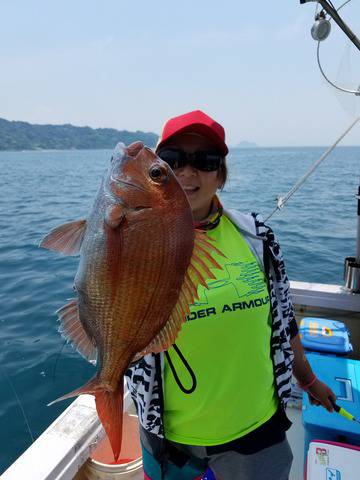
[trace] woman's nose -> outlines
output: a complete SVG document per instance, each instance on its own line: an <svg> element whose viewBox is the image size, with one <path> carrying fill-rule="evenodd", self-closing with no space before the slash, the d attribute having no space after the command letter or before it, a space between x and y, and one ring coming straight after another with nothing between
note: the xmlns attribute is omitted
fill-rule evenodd
<svg viewBox="0 0 360 480"><path fill-rule="evenodd" d="M197 172L196 168L195 168L189 164L185 165L185 166L178 169L176 169L175 174L176 172L176 176L189 177L194 176L198 173Z"/></svg>

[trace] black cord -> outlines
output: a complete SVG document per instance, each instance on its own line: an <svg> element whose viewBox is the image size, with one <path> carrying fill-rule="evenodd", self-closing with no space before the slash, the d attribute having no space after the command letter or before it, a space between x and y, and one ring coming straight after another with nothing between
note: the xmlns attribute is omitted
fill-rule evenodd
<svg viewBox="0 0 360 480"><path fill-rule="evenodd" d="M328 0L328 2L335 11L337 11L337 10L333 4L331 0Z"/></svg>
<svg viewBox="0 0 360 480"><path fill-rule="evenodd" d="M191 394L196 388L197 384L197 381L195 375L193 371L180 350L176 344L174 344L173 347L175 351L176 352L183 363L185 367L188 371L191 377L193 383L190 389L185 388L182 384L178 376L174 366L170 357L167 351L165 353L168 362L173 375L176 382L179 387L183 393L187 394Z"/></svg>

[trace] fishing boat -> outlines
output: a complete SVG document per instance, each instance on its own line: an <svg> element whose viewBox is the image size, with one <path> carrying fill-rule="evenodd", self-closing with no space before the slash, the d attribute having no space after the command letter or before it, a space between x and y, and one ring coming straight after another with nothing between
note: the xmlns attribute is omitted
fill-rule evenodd
<svg viewBox="0 0 360 480"><path fill-rule="evenodd" d="M141 453L137 431L137 418L129 392L124 393L125 428L123 437L125 446L118 465L110 465L112 455L108 456L103 441L105 435L97 415L93 396L83 395L76 399L1 476L1 480L83 480L127 478L140 479L144 478L142 470ZM334 285L291 281L291 290L297 320L300 326L303 319L311 317L314 324L317 319L328 319L343 323L349 332L353 350L346 358L360 362L360 185L357 193L357 239L355 256L344 259L344 285ZM287 413L293 424L287 434L294 456L290 480L302 480L306 471L305 465L307 452L306 437L306 425L304 426L304 411L301 404L301 399L297 398L290 403ZM349 412L355 414L355 407L360 405L360 389L353 385L348 399L338 403ZM346 444L346 431L349 420L343 419L344 429L340 439L335 436L333 440ZM337 413L328 413L321 407L314 407L322 410L327 416L327 422L332 423ZM341 382L335 382L336 386L330 385L337 396L341 397ZM289 195L278 199L278 208L282 207ZM350 480L358 480L357 471ZM324 337L330 336L330 332L325 330ZM103 457L99 450L105 450ZM297 182L300 186L304 178ZM360 382L360 368L358 374ZM358 457L360 463L360 451Z"/></svg>
<svg viewBox="0 0 360 480"><path fill-rule="evenodd" d="M96 412L94 397L87 395L82 395L73 402L46 430L1 476L1 480L71 480L125 478L142 479L141 457L126 459L125 463L118 465L107 465L91 458L104 437L104 433ZM353 352L349 357L360 361L360 288L359 279L360 267L347 259L346 286L297 282L291 282L291 290L299 323L305 317L333 319L344 323L348 329L353 347ZM287 434L294 456L290 480L300 480L304 478L304 445L305 433L302 421L302 409L294 405L287 408L287 413L293 424ZM136 419L130 395L126 392L124 398L124 410ZM360 403L360 394L356 391L356 400ZM125 431L125 439L133 434Z"/></svg>
<svg viewBox="0 0 360 480"><path fill-rule="evenodd" d="M98 418L93 395L83 395L76 399L14 463L1 476L1 480L93 480L127 478L140 479L144 478L142 467L136 412L129 393L125 388L124 401L124 429L123 440L125 444L118 464L111 464L111 452L104 443L105 434ZM355 249L355 256L344 258L344 285L336 285L291 281L290 283L297 321L300 326L303 320L311 318L314 325L318 319L327 319L336 322L341 322L349 333L353 348L346 358L359 364L358 376L360 388L360 184L356 193L357 199L357 239ZM294 456L290 480L302 480L308 468L306 464L308 444L306 440L307 427L304 423L304 410L301 398L294 396L287 410L287 414L293 424L287 434ZM335 394L342 399L339 406L354 414L360 403L360 392L356 384L349 387L346 398L342 393L343 384L336 379L335 384L330 384ZM303 184L314 169L314 165L319 165L338 143L339 138L296 184L287 195L279 198L276 210L281 209L294 192ZM346 433L349 420L341 419L345 422L341 435L334 434L332 441L346 444ZM320 408L326 416L325 421L330 425L337 413L327 413L321 406L312 408ZM319 332L324 338L331 337L332 332L326 330ZM360 424L358 430L358 439L356 447L360 447ZM358 480L356 469L354 475L348 480ZM356 451L358 460L360 466L360 451ZM312 367L317 374L316 365Z"/></svg>
<svg viewBox="0 0 360 480"><path fill-rule="evenodd" d="M111 464L111 459L107 455L104 432L96 412L94 397L87 395L82 395L74 401L2 475L1 480L84 480L126 478L144 479L137 427L137 416L129 393L125 387L124 402L124 439L125 445L118 464ZM336 285L291 281L291 291L299 326L304 318L321 319L329 319L343 323L349 332L353 349L347 358L360 362L360 187L359 185L357 213L357 235L356 252L354 256L346 258L344 264L344 285ZM294 459L289 480L300 480L306 477L308 468L307 464L307 445L305 441L306 429L304 425L302 400L298 399L289 403L287 414L293 424L287 435L294 455ZM329 32L326 15L330 15L355 45L360 49L360 42L343 21L327 0L319 0L323 10L316 20L312 32L314 39L321 41L326 38ZM276 210L281 209L293 193L305 182L307 177L319 165L359 119L358 118L286 196L279 198ZM356 403L360 404L360 392L355 389L352 395L352 402L347 405L344 399L341 406L350 410ZM350 480L359 479L359 470L355 470ZM300 3L306 3L314 0L300 0ZM331 423L331 415L338 415L334 412L328 415ZM327 476L339 480L340 476ZM360 466L360 451L357 452Z"/></svg>

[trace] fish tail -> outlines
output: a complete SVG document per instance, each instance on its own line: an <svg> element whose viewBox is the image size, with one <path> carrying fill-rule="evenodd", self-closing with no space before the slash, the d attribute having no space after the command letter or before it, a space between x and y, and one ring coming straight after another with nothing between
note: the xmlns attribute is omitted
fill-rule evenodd
<svg viewBox="0 0 360 480"><path fill-rule="evenodd" d="M103 426L110 442L114 456L115 461L117 461L119 457L121 448L122 436L123 408L123 381L121 378L117 390L113 391L109 391L104 389L101 389L95 392L95 397L97 412Z"/></svg>
<svg viewBox="0 0 360 480"><path fill-rule="evenodd" d="M109 439L113 452L115 461L117 461L120 454L122 438L123 406L123 379L120 380L117 389L114 391L110 391L103 388L97 376L95 376L85 385L49 403L48 406L63 400L77 396L81 394L91 394L95 396L96 409L101 422Z"/></svg>

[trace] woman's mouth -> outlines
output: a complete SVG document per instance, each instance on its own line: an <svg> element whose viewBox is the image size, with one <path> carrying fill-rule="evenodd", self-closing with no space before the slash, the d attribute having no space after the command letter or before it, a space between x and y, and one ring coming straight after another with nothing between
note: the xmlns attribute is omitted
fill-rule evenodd
<svg viewBox="0 0 360 480"><path fill-rule="evenodd" d="M198 191L200 187L196 186L182 186L184 190L187 195L192 195L194 194Z"/></svg>

